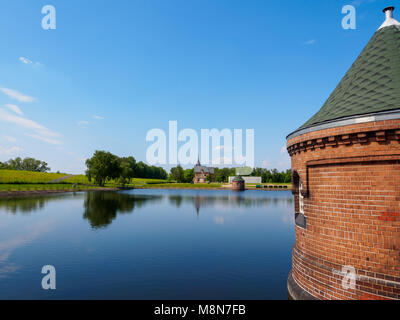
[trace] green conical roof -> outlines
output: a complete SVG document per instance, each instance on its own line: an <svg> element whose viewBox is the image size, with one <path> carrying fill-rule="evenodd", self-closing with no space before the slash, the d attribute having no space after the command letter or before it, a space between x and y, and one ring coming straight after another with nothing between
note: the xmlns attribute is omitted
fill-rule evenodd
<svg viewBox="0 0 400 320"><path fill-rule="evenodd" d="M233 182L244 182L245 180L240 176L236 176L233 180Z"/></svg>
<svg viewBox="0 0 400 320"><path fill-rule="evenodd" d="M396 25L392 25L378 30L334 91L320 110L298 130L303 129L329 121L349 117L400 109L400 26Z"/></svg>

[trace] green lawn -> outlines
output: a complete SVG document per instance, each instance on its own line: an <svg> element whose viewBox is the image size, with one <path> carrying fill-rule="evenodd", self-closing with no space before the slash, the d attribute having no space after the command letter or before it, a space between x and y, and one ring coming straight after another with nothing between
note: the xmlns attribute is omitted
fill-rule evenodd
<svg viewBox="0 0 400 320"><path fill-rule="evenodd" d="M43 173L26 171L6 170L0 170L0 184L13 184L36 183L36 184L43 183L48 183L52 181L66 176L65 174L49 173Z"/></svg>
<svg viewBox="0 0 400 320"><path fill-rule="evenodd" d="M222 187L222 184L218 183L202 184L179 183L178 183L165 183L161 184L147 184L142 186L142 187L147 188L167 188L165 189L172 188L180 188L184 189L189 188L203 188L201 189L213 188L217 189Z"/></svg>
<svg viewBox="0 0 400 320"><path fill-rule="evenodd" d="M77 175L55 184L49 184L49 182L69 175L65 174L49 173L42 173L25 171L7 170L0 170L0 191L16 191L39 190L57 190L72 189L73 184L78 184L77 189L96 187L93 181L90 183L85 175ZM223 183L200 184L178 183L168 183L164 180L134 178L130 183L125 186L127 187L142 188L183 188L181 189L197 188L202 189L213 188L217 189L222 187ZM259 185L265 190L265 186L273 186L273 188L279 189L279 186L287 186L288 191L292 188L290 183L264 183ZM120 186L117 181L109 181L104 187L116 187ZM245 186L250 189L256 188L257 184L249 184Z"/></svg>
<svg viewBox="0 0 400 320"><path fill-rule="evenodd" d="M0 170L0 185L5 184L31 184L35 185L40 184L47 184L51 182L60 178L68 176L68 174L46 173L42 173L26 171L8 170ZM71 185L75 184L90 185L95 185L93 181L89 182L88 178L84 175L76 175L63 181L57 182L57 185L63 185L61 184ZM128 186L132 187L149 184L161 184L167 182L163 180L150 179L146 179L134 178ZM105 185L111 187L119 186L118 181L111 181Z"/></svg>
<svg viewBox="0 0 400 320"><path fill-rule="evenodd" d="M85 175L77 175L72 177L62 181L62 182L70 184L94 184L92 183L94 182L90 183Z"/></svg>
<svg viewBox="0 0 400 320"><path fill-rule="evenodd" d="M78 186L74 189L72 184L0 184L0 192L26 191L40 191L69 190L74 190L78 191L81 190L85 190L95 188L99 188L96 186Z"/></svg>

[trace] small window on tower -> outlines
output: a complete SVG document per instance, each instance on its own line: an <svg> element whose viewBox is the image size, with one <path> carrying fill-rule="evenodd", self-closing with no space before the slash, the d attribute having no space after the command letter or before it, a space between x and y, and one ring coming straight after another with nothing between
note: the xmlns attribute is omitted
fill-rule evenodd
<svg viewBox="0 0 400 320"><path fill-rule="evenodd" d="M302 194L303 189L303 185L301 181L300 180L299 187L299 212L304 215L304 196Z"/></svg>
<svg viewBox="0 0 400 320"><path fill-rule="evenodd" d="M295 220L296 225L301 228L306 229L307 223L306 218L304 214L304 197L302 193L303 189L303 185L301 180L299 181L298 190L299 207L299 211L300 212L296 213Z"/></svg>

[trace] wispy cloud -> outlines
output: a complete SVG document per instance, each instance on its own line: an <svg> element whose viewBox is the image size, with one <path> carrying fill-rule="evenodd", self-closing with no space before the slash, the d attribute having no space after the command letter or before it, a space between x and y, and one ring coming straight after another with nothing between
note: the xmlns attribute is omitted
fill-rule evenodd
<svg viewBox="0 0 400 320"><path fill-rule="evenodd" d="M104 117L97 115L93 115L92 118L98 120L104 120Z"/></svg>
<svg viewBox="0 0 400 320"><path fill-rule="evenodd" d="M4 105L5 107L14 112L20 115L24 114L23 113L20 108L16 105L12 104L8 104Z"/></svg>
<svg viewBox="0 0 400 320"><path fill-rule="evenodd" d="M14 154L16 153L24 151L19 147L15 146L7 149L1 146L0 147L0 155L8 155Z"/></svg>
<svg viewBox="0 0 400 320"><path fill-rule="evenodd" d="M212 165L217 165L215 166L222 165L232 165L233 161L232 157L219 157L217 158L212 160Z"/></svg>
<svg viewBox="0 0 400 320"><path fill-rule="evenodd" d="M18 235L13 238L8 238L4 241L0 242L0 278L5 278L11 273L16 272L20 267L8 261L9 258L16 249L27 246L38 238L42 237L46 233L52 230L56 224L56 222L51 220L40 224L35 224L31 225L27 228L25 230L21 229L20 235ZM6 212L11 211L6 208Z"/></svg>
<svg viewBox="0 0 400 320"><path fill-rule="evenodd" d="M356 0L352 2L351 5L356 6L363 5L361 4L368 3L372 3L376 1L377 0Z"/></svg>
<svg viewBox="0 0 400 320"><path fill-rule="evenodd" d="M32 120L12 114L8 112L4 109L0 108L0 121L6 122L18 125L27 129L30 129L41 135L55 137L60 136L59 134L48 129L42 125Z"/></svg>
<svg viewBox="0 0 400 320"><path fill-rule="evenodd" d="M311 45L312 45L316 43L318 41L316 39L313 39L303 42L303 45L308 45L306 46Z"/></svg>
<svg viewBox="0 0 400 320"><path fill-rule="evenodd" d="M233 151L233 147L232 146L228 146L221 145L217 146L216 146L212 149L216 151L221 150L223 150L227 152L232 151Z"/></svg>
<svg viewBox="0 0 400 320"><path fill-rule="evenodd" d="M85 127L89 125L89 122L87 121L81 120L83 121L79 121L78 124L77 122L78 126Z"/></svg>
<svg viewBox="0 0 400 320"><path fill-rule="evenodd" d="M36 134L28 134L26 133L25 135L38 140L51 144L57 145L61 145L63 143L57 140L41 136L42 135Z"/></svg>
<svg viewBox="0 0 400 320"><path fill-rule="evenodd" d="M24 64L32 64L33 62L27 58L25 57L19 57L19 60Z"/></svg>
<svg viewBox="0 0 400 320"><path fill-rule="evenodd" d="M8 135L2 137L4 138L4 139L9 142L16 142L17 140L17 139L11 136L6 136Z"/></svg>
<svg viewBox="0 0 400 320"><path fill-rule="evenodd" d="M20 102L31 102L35 101L35 98L32 97L21 93L16 90L5 88L0 88L0 92L1 91L6 95L11 98L16 100Z"/></svg>
<svg viewBox="0 0 400 320"><path fill-rule="evenodd" d="M270 167L270 164L268 160L264 160L262 163L262 168L266 168Z"/></svg>
<svg viewBox="0 0 400 320"><path fill-rule="evenodd" d="M39 62L34 62L31 60L25 57L21 57L23 56L19 57L19 61L24 64L29 65L33 65L35 67L40 67L43 65Z"/></svg>
<svg viewBox="0 0 400 320"><path fill-rule="evenodd" d="M276 163L277 169L281 170L285 170L290 168L291 166L291 159L288 153L287 149L286 145L282 146L280 151L281 155L279 159L278 159Z"/></svg>

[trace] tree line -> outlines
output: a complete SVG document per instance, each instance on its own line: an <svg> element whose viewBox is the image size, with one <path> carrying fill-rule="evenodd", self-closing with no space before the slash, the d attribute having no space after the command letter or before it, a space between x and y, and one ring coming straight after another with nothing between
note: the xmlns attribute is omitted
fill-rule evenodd
<svg viewBox="0 0 400 320"><path fill-rule="evenodd" d="M141 161L137 163L134 157L119 157L109 152L103 151L96 151L92 157L86 161L87 168L86 175L90 181L94 180L95 183L102 186L108 181L115 180L124 185L131 182L132 178L154 179L174 181L181 183L191 183L194 178L194 169L184 169L179 165L171 169L169 174L161 167L149 166ZM33 158L28 158L22 159L18 157L4 162L0 162L0 170L20 170L38 172L49 172L50 170L47 163ZM257 176L261 177L263 183L291 183L291 170L287 170L281 172L275 169L254 168L250 176ZM227 183L230 176L236 176L236 168L214 168L214 182Z"/></svg>
<svg viewBox="0 0 400 320"><path fill-rule="evenodd" d="M270 169L259 168L255 168L250 176L254 176L261 177L263 183L291 183L292 173L293 172L289 169L285 171L279 171L276 169L268 170Z"/></svg>
<svg viewBox="0 0 400 320"><path fill-rule="evenodd" d="M91 159L87 159L86 164L87 168L86 175L90 181L94 181L97 185L102 186L108 181L115 180L124 185L131 182L132 178L158 179L165 180L168 176L167 172L162 167L149 166L142 162L137 163L134 157L119 157L109 152L103 151L96 151Z"/></svg>
<svg viewBox="0 0 400 320"><path fill-rule="evenodd" d="M37 160L33 158L27 158L21 159L20 157L16 157L18 158L8 160L8 161L4 162L0 162L0 170L19 170L23 171L42 172L46 172L50 171L50 168L49 168L47 163L43 161Z"/></svg>
<svg viewBox="0 0 400 320"><path fill-rule="evenodd" d="M291 170L281 171L274 169L271 170L262 168L256 168L252 170L251 176L262 177L262 183L291 183ZM181 183L189 183L193 181L194 177L194 169L184 169L179 165L171 169L167 180L174 181ZM228 183L231 176L236 176L236 168L214 168L214 181L220 183Z"/></svg>

